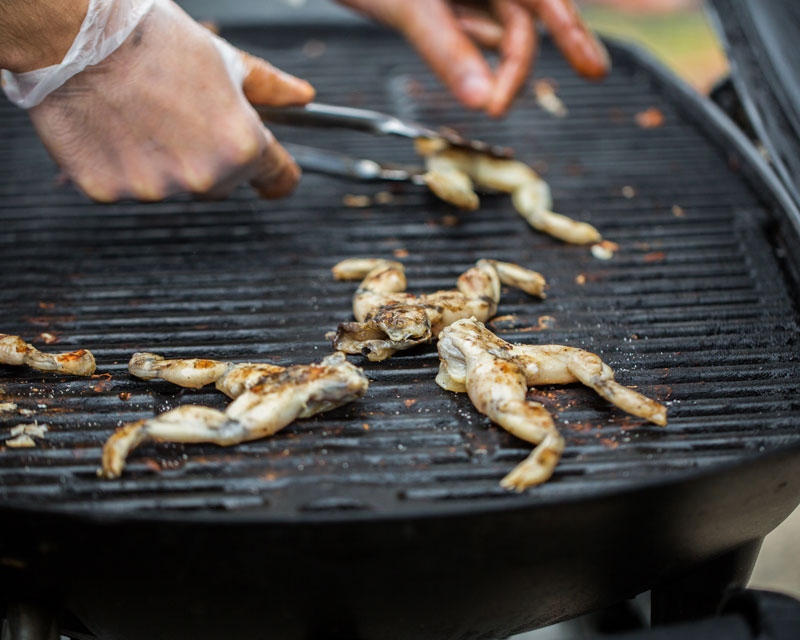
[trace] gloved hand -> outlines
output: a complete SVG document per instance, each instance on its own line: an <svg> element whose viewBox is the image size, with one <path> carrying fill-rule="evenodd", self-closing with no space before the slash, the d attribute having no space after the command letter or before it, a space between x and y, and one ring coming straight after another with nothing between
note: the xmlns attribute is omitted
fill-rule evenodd
<svg viewBox="0 0 800 640"><path fill-rule="evenodd" d="M34 126L51 155L73 181L94 200L108 202L129 197L150 201L185 191L208 197L222 197L247 180L262 197L279 197L290 193L299 179L300 169L264 126L249 103L279 106L303 104L313 99L314 91L309 83L279 71L266 62L235 49L189 18L172 0L91 0L81 30L62 64L32 72L15 75L4 72L4 89L10 98L29 110Z"/></svg>
<svg viewBox="0 0 800 640"><path fill-rule="evenodd" d="M583 23L572 0L490 0L483 2L464 0L338 0L343 4L351 7L402 32L457 98L468 107L483 110L495 117L503 115L530 71L537 46L536 20L542 21L568 61L582 76L598 79L607 73L609 62L605 49ZM474 43L484 47L500 49L501 61L494 73Z"/></svg>

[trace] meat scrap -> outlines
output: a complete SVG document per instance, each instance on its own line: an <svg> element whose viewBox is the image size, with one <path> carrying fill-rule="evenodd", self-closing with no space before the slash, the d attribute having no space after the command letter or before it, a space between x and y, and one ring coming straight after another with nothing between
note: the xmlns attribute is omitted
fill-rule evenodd
<svg viewBox="0 0 800 640"><path fill-rule="evenodd" d="M513 204L522 217L534 228L569 243L578 244L590 244L601 240L601 234L592 226L551 211L552 201L549 186L529 167L523 163L515 160L495 158L485 154L431 144L427 141L418 140L416 146L418 153L425 157L427 172L422 176L427 185L438 197L463 209L476 210L481 202L474 190L474 185L511 194Z"/></svg>
<svg viewBox="0 0 800 640"><path fill-rule="evenodd" d="M635 118L637 125L641 128L657 128L663 126L665 118L660 109L652 107L643 111L636 113Z"/></svg>
<svg viewBox="0 0 800 640"><path fill-rule="evenodd" d="M28 435L23 434L9 439L4 442L4 445L13 448L31 448L36 446L35 441Z"/></svg>
<svg viewBox="0 0 800 640"><path fill-rule="evenodd" d="M49 429L47 424L29 423L31 424L21 424L17 425L10 430L11 436L25 435L40 438L44 438Z"/></svg>
<svg viewBox="0 0 800 640"><path fill-rule="evenodd" d="M542 404L526 399L528 386L539 385L581 383L590 387L607 400L627 412L661 426L666 425L666 410L665 406L615 382L613 371L595 354L576 348L559 345L524 345L508 343L494 334L475 318L459 320L442 331L437 346L441 363L435 382L445 389L456 392L467 392L476 409L517 437L536 445L531 454L500 481L503 487L520 491L549 480L565 446L564 440L556 428L549 413Z"/></svg>
<svg viewBox="0 0 800 640"><path fill-rule="evenodd" d="M35 447L36 443L32 438L44 438L48 430L48 426L43 424L34 423L32 424L21 424L17 425L10 430L10 438L4 442L5 445L14 448L28 448Z"/></svg>
<svg viewBox="0 0 800 640"><path fill-rule="evenodd" d="M567 109L563 102L556 94L554 84L548 80L542 79L534 83L534 93L540 107L552 115L563 119L567 114Z"/></svg>
<svg viewBox="0 0 800 640"><path fill-rule="evenodd" d="M206 406L185 405L151 418L123 425L108 439L103 448L102 467L97 474L106 478L120 477L129 453L143 442L205 442L228 446L273 435L296 419L308 417L333 409L364 396L369 385L362 369L348 363L343 353L331 354L318 363L285 367L263 363L238 364L201 359L167 360L153 353L136 353L129 361L129 372L143 379L162 379L184 387L195 388L214 383L217 389L235 400L223 412Z"/></svg>
<svg viewBox="0 0 800 640"><path fill-rule="evenodd" d="M501 283L524 291L528 294L544 298L545 279L540 273L513 264L491 260L480 260L457 279L457 288L417 296L407 293L404 268L401 263L382 259L356 258L342 261L332 268L334 277L339 280L355 280L363 278L353 297L353 311L356 321L341 323L333 339L333 348L351 354L362 354L371 361L383 361L398 351L433 341L443 328L462 318L476 317L484 321L494 317L500 299Z"/></svg>
<svg viewBox="0 0 800 640"><path fill-rule="evenodd" d="M26 365L36 370L83 376L88 376L94 373L96 365L93 355L88 351L84 349L66 353L54 354L47 354L40 351L30 344L24 342L20 337L6 334L0 334L0 364L13 365Z"/></svg>

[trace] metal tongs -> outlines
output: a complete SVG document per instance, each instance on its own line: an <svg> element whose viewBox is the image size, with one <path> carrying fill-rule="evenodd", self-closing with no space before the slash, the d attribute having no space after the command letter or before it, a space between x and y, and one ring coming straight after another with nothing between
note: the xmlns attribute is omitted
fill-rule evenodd
<svg viewBox="0 0 800 640"><path fill-rule="evenodd" d="M267 123L326 128L343 128L375 135L395 135L415 140L420 138L444 141L451 146L500 158L509 158L513 156L513 149L466 138L447 128L435 129L403 120L392 115L370 110L319 103L310 103L302 107L255 107L262 120ZM355 158L333 151L285 142L284 146L304 170L360 180L378 180L407 181L423 185L422 175L424 171L423 167L381 163L368 159Z"/></svg>

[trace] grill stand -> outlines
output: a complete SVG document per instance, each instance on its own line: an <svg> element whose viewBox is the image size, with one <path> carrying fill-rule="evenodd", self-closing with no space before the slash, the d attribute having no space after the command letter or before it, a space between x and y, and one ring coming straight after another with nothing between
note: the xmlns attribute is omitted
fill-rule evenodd
<svg viewBox="0 0 800 640"><path fill-rule="evenodd" d="M651 621L654 626L694 620L718 615L730 590L739 587L745 587L753 569L764 538L760 538L744 544L724 554L698 564L672 577L651 590Z"/></svg>
<svg viewBox="0 0 800 640"><path fill-rule="evenodd" d="M60 635L59 631L58 616L52 607L40 603L24 602L17 602L7 606L7 613L2 628L2 640L59 640Z"/></svg>

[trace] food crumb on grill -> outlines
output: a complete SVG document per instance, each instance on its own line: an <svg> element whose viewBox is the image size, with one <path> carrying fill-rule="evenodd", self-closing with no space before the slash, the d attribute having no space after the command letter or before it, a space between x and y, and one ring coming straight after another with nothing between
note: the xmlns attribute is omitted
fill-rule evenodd
<svg viewBox="0 0 800 640"><path fill-rule="evenodd" d="M369 431L370 429L370 425L366 422L362 424L362 427L364 431Z"/></svg>
<svg viewBox="0 0 800 640"><path fill-rule="evenodd" d="M120 392L118 395L119 398L124 401L128 401L131 397L131 393L127 392Z"/></svg>
<svg viewBox="0 0 800 640"><path fill-rule="evenodd" d="M543 315L538 318L538 326L535 330L539 330L551 328L556 325L556 319L552 316L547 315Z"/></svg>
<svg viewBox="0 0 800 640"><path fill-rule="evenodd" d="M10 402L6 402L4 403L0 403L0 413L5 412L9 412L17 410L18 406L16 403Z"/></svg>
<svg viewBox="0 0 800 640"><path fill-rule="evenodd" d="M459 224L459 220L458 216L454 215L446 215L441 217L441 222L442 226L449 227L454 227Z"/></svg>
<svg viewBox="0 0 800 640"><path fill-rule="evenodd" d="M29 448L37 446L34 440L29 436L25 435L21 435L16 437L6 440L4 444L9 447L14 448Z"/></svg>
<svg viewBox="0 0 800 640"><path fill-rule="evenodd" d="M37 306L41 309L50 310L54 308L55 307L55 303L48 302L44 302L40 301Z"/></svg>
<svg viewBox="0 0 800 640"><path fill-rule="evenodd" d="M374 199L375 204L386 204L391 203L394 199L394 194L388 191L380 191L375 194Z"/></svg>
<svg viewBox="0 0 800 640"><path fill-rule="evenodd" d="M102 374L92 375L91 378L100 380L96 384L89 387L96 392L101 392L107 389L110 384L112 377L111 373L104 373Z"/></svg>
<svg viewBox="0 0 800 640"><path fill-rule="evenodd" d="M35 414L36 412L32 409L22 408L24 409L19 409L18 413L23 416L25 417L29 417Z"/></svg>
<svg viewBox="0 0 800 640"><path fill-rule="evenodd" d="M18 436L22 435L40 438L44 438L48 430L48 424L29 423L27 424L20 424L13 427L10 431L10 436Z"/></svg>
<svg viewBox="0 0 800 640"><path fill-rule="evenodd" d="M47 344L52 344L58 342L59 338L54 334L47 332L43 332L45 333L41 333L39 337Z"/></svg>
<svg viewBox="0 0 800 640"><path fill-rule="evenodd" d="M537 81L534 85L534 91L537 102L542 109L555 116L561 118L566 116L568 112L566 107L559 97L555 93L556 88L553 81L547 79L543 79Z"/></svg>
<svg viewBox="0 0 800 640"><path fill-rule="evenodd" d="M645 254L643 258L644 262L649 263L658 262L662 261L666 257L664 251L655 251L657 252L652 252Z"/></svg>
<svg viewBox="0 0 800 640"><path fill-rule="evenodd" d="M575 278L575 280L576 284L580 285L584 285L586 283L587 279L585 274L578 274Z"/></svg>
<svg viewBox="0 0 800 640"><path fill-rule="evenodd" d="M305 42L302 47L302 52L305 57L312 59L321 57L325 52L327 48L324 42L314 39L312 39Z"/></svg>
<svg viewBox="0 0 800 640"><path fill-rule="evenodd" d="M342 199L343 205L350 208L362 208L370 206L372 203L372 198L368 195L349 194L345 194Z"/></svg>
<svg viewBox="0 0 800 640"><path fill-rule="evenodd" d="M615 252L619 250L619 246L617 243L606 240L591 246L591 253L595 258L603 260L609 260L613 257Z"/></svg>
<svg viewBox="0 0 800 640"><path fill-rule="evenodd" d="M643 111L636 113L635 120L638 126L645 129L661 127L664 123L664 115L658 108L652 107Z"/></svg>
<svg viewBox="0 0 800 640"><path fill-rule="evenodd" d="M505 330L512 329L518 318L514 315L504 315L502 316L497 316L490 320L489 320L488 324L493 328L499 330Z"/></svg>
<svg viewBox="0 0 800 640"><path fill-rule="evenodd" d="M402 248L398 248L398 249L393 250L393 255L398 258L404 258L409 256L409 251L406 249Z"/></svg>
<svg viewBox="0 0 800 640"><path fill-rule="evenodd" d="M672 214L676 217L685 217L685 212L683 208L676 204L672 206L671 210Z"/></svg>
<svg viewBox="0 0 800 640"><path fill-rule="evenodd" d="M628 199L632 199L636 194L635 190L631 185L626 185L622 187L621 192L622 196Z"/></svg>
<svg viewBox="0 0 800 640"><path fill-rule="evenodd" d="M412 398L411 398L404 400L404 405L408 408L409 408L417 402L417 400Z"/></svg>

